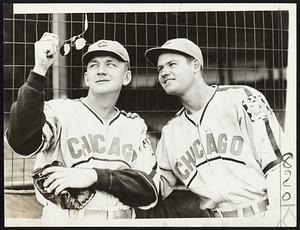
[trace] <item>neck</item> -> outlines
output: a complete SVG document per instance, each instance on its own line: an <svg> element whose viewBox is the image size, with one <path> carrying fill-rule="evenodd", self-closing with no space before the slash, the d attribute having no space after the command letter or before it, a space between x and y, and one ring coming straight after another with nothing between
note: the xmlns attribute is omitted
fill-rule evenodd
<svg viewBox="0 0 300 230"><path fill-rule="evenodd" d="M179 99L181 99L181 102L189 114L192 114L200 110L205 106L212 96L214 92L215 89L213 87L209 86L205 83L201 84L203 85L197 85L196 83L194 89Z"/></svg>
<svg viewBox="0 0 300 230"><path fill-rule="evenodd" d="M101 97L98 96L98 97L90 93L86 96L88 97L83 98L83 101L97 113L97 115L101 117L104 121L108 121L114 117L115 113L115 106L118 99L118 95L116 98L112 98L112 96L110 95L101 95Z"/></svg>

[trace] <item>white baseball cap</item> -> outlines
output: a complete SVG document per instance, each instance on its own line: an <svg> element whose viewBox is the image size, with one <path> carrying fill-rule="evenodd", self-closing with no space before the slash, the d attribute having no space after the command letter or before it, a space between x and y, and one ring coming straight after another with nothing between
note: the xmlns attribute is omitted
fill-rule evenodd
<svg viewBox="0 0 300 230"><path fill-rule="evenodd" d="M185 38L177 38L175 39L171 39L166 42L160 47L151 48L147 50L146 49L145 55L146 59L154 65L158 64L157 63L158 57L163 53L173 52L180 53L187 55L199 60L201 64L202 69L203 67L203 58L202 53L200 49L196 44L189 40Z"/></svg>
<svg viewBox="0 0 300 230"><path fill-rule="evenodd" d="M119 43L120 42L109 40L98 40L98 41L94 43L88 47L88 51L83 55L82 60L83 64L86 65L90 60L93 57L97 54L99 53L100 54L104 52L107 52L112 53L116 55L121 58L124 62L128 62L128 66L130 64L130 60L129 55L127 51L124 46Z"/></svg>

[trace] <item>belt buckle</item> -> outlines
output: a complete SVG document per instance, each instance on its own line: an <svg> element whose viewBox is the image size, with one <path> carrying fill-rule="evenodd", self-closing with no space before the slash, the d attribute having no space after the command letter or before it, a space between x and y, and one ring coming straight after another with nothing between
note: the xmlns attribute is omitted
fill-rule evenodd
<svg viewBox="0 0 300 230"><path fill-rule="evenodd" d="M216 210L213 210L209 209L208 212L210 218L219 218L223 217L222 213Z"/></svg>

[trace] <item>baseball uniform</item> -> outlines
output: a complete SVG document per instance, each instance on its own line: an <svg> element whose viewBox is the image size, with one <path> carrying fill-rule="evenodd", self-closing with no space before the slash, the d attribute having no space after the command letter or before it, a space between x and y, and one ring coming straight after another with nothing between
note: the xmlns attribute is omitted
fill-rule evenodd
<svg viewBox="0 0 300 230"><path fill-rule="evenodd" d="M167 197L172 190L177 178L190 190L201 197L200 208L222 212L224 217L234 211L248 209L256 213L264 211L268 204L268 199L266 183L266 176L271 169L280 165L283 148L283 132L273 112L262 94L253 88L245 86L213 86L215 90L213 95L202 109L194 114L190 114L183 108L176 115L162 130L162 135L157 148L158 161L161 168L161 181L160 188L163 196ZM236 213L238 217L240 213Z"/></svg>
<svg viewBox="0 0 300 230"><path fill-rule="evenodd" d="M59 160L69 167L92 168L96 170L98 177L96 194L83 210L79 210L83 216L94 211L109 211L107 218L134 218L133 207L140 207L146 209L154 206L157 202L158 194L159 173L157 171L157 165L156 158L152 150L150 142L147 137L147 126L142 118L129 118L115 107L115 115L110 121L106 122L81 99L60 99L44 102L44 95L43 88L46 83L46 78L31 71L26 83L20 88L17 101L12 106L10 123L7 133L8 142L13 149L20 154L30 156L37 153L35 167L43 166L55 160ZM60 218L67 218L76 212L61 209L37 193L37 198L44 206L44 216L54 214Z"/></svg>

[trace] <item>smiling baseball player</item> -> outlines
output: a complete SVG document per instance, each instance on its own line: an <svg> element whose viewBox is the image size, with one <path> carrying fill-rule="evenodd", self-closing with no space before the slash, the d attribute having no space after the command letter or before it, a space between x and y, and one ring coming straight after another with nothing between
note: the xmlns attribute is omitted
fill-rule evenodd
<svg viewBox="0 0 300 230"><path fill-rule="evenodd" d="M208 86L203 79L203 58L200 48L189 40L184 38L170 40L161 46L147 50L145 54L147 59L157 67L158 73L158 80L167 94L178 96L184 106L168 124L162 129L162 135L157 148L158 161L162 171L161 192L165 198L169 195L178 179L190 190L201 197L200 208L208 211L211 217L239 217L262 216L268 213L269 217L279 221L279 208L280 191L279 174L281 158L283 151L283 133L274 113L261 93L251 87L243 86Z"/></svg>
<svg viewBox="0 0 300 230"><path fill-rule="evenodd" d="M135 218L133 207L149 208L155 205L157 201L159 176L156 159L147 136L147 128L144 120L139 117L135 118L129 118L115 107L122 86L128 85L131 81L130 62L128 52L118 41L100 40L89 46L88 50L83 56L83 62L87 67L84 74L85 82L89 89L87 96L79 99L58 99L44 102L45 95L44 90L47 80L45 76L48 69L52 64L59 47L58 37L54 34L45 33L41 39L35 43L35 65L26 82L19 90L17 100L12 106L9 126L7 132L7 140L15 152L25 156L31 156L37 153L35 167L37 168L57 162L50 167L45 168L40 174L49 176L43 181L35 184L42 187L37 192L37 199L44 205L43 214L44 221L49 224L58 223L67 223L71 220L92 220L122 218ZM68 209L73 204L60 204L63 191L70 188L83 189L92 186L96 189L96 193L84 208L78 210ZM59 167L58 160L65 167ZM51 201L46 197L54 197Z"/></svg>

